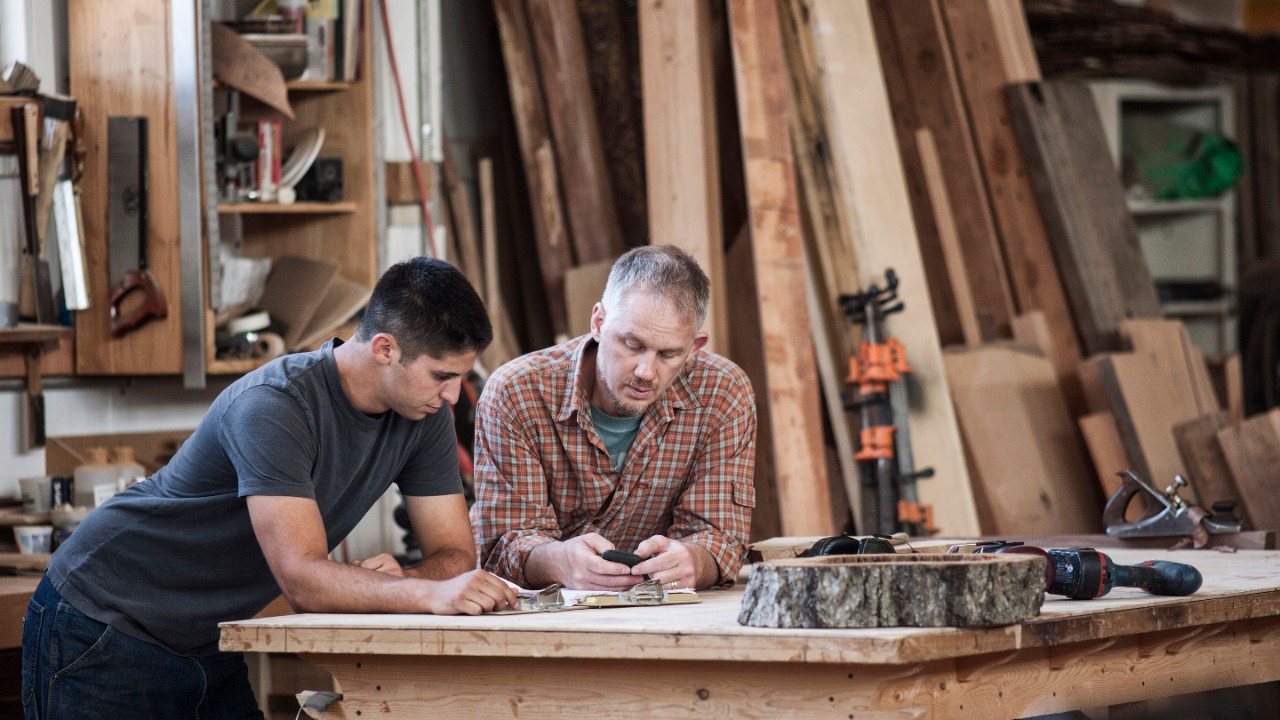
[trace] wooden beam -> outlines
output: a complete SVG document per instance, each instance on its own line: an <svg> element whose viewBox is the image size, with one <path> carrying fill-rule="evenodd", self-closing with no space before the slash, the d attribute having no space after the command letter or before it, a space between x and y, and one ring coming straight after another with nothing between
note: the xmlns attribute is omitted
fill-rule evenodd
<svg viewBox="0 0 1280 720"><path fill-rule="evenodd" d="M711 305L706 328L711 336L707 349L727 346L727 325L725 312L724 235L722 227L709 7L707 1L669 2L663 0L639 0L639 12L647 194L651 244L670 244L684 249L697 260L712 281Z"/></svg>
<svg viewBox="0 0 1280 720"><path fill-rule="evenodd" d="M1003 15L1011 10L980 1L963 3L941 2L950 49L973 136L973 140L1010 279L1018 313L1040 310L1054 331L1055 342L1050 357L1060 378L1073 378L1081 354L1073 320L1023 156L1014 133L1003 89L1007 82L1039 80L1025 62L1006 60L1006 54L1013 54L1009 48L1030 42L1024 21L1019 25Z"/></svg>
<svg viewBox="0 0 1280 720"><path fill-rule="evenodd" d="M1080 83L1043 82L1011 85L1007 88L1010 111L1029 169L1078 328L1087 353L1120 350L1118 326L1127 317L1160 317L1160 307L1118 175L1110 156L1106 138L1089 89Z"/></svg>
<svg viewBox="0 0 1280 720"><path fill-rule="evenodd" d="M983 343L983 333L966 267L967 257L962 249L952 203L949 197L935 141L930 130L922 128L915 133L914 144L919 154L919 160L935 222L938 238L945 261L945 268L951 283L953 304L961 326L964 344L969 347L975 347Z"/></svg>
<svg viewBox="0 0 1280 720"><path fill-rule="evenodd" d="M768 395L774 471L778 489L782 530L785 535L832 534L831 514L816 367L809 332L809 319L805 293L806 281L798 199L787 122L787 73L775 0L730 0L728 6L749 212L750 241L761 337L765 358L763 387L756 387L757 395Z"/></svg>
<svg viewBox="0 0 1280 720"><path fill-rule="evenodd" d="M529 0L526 5L557 159L564 191L564 201L573 240L575 258L579 264L616 259L624 248L609 175L606 167L588 69L581 24L574 0Z"/></svg>
<svg viewBox="0 0 1280 720"><path fill-rule="evenodd" d="M567 321L564 304L563 279L565 270L574 264L568 228L566 224L551 138L547 122L545 103L537 73L537 67L524 4L518 0L493 0L507 74L508 84L527 183L547 307L554 334L565 336Z"/></svg>

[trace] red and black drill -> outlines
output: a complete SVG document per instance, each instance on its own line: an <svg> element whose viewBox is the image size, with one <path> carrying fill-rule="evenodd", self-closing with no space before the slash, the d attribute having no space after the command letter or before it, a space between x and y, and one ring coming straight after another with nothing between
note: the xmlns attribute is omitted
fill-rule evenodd
<svg viewBox="0 0 1280 720"><path fill-rule="evenodd" d="M1203 580L1202 574L1193 566L1177 562L1154 560L1134 565L1118 565L1107 555L1093 548L1045 549L1014 541L991 541L976 544L973 553L1015 553L1040 555L1047 560L1046 592L1074 599L1093 599L1107 594L1116 586L1140 588L1152 594L1171 596L1187 596L1199 589Z"/></svg>

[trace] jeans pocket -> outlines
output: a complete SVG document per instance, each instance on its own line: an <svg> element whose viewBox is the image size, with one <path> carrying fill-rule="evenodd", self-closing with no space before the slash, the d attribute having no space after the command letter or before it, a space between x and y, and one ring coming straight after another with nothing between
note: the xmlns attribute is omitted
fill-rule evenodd
<svg viewBox="0 0 1280 720"><path fill-rule="evenodd" d="M21 664L21 698L24 709L24 715L29 718L35 718L34 698L38 682L37 675L37 663L42 647L43 626L46 614L45 608L33 599L29 603L27 611L24 615L21 636L22 659Z"/></svg>
<svg viewBox="0 0 1280 720"><path fill-rule="evenodd" d="M61 602L53 614L51 626L54 632L51 642L50 655L52 668L56 668L52 677L55 681L59 676L72 671L92 657L94 653L104 646L112 633L112 628L85 615L66 602Z"/></svg>

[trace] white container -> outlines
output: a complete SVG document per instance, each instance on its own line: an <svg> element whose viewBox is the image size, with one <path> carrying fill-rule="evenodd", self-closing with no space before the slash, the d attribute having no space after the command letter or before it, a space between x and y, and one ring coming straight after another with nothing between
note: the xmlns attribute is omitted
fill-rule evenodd
<svg viewBox="0 0 1280 720"><path fill-rule="evenodd" d="M76 506L95 508L116 492L118 487L119 469L108 461L107 449L100 447L93 447L86 450L86 461L74 469L74 494Z"/></svg>
<svg viewBox="0 0 1280 720"><path fill-rule="evenodd" d="M24 555L37 554L46 554L52 552L52 525L28 526L14 526L13 530L19 553Z"/></svg>
<svg viewBox="0 0 1280 720"><path fill-rule="evenodd" d="M133 483L146 479L147 475L145 467L136 460L133 446L116 446L111 449L111 462L117 469L117 489L122 490Z"/></svg>

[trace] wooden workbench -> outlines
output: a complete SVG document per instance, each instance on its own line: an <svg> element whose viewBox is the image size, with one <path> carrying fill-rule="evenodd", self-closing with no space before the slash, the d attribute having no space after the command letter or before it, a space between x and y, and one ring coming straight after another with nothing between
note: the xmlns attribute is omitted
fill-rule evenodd
<svg viewBox="0 0 1280 720"><path fill-rule="evenodd" d="M22 623L29 601L41 578L37 575L25 576L0 576L0 650L20 648Z"/></svg>
<svg viewBox="0 0 1280 720"><path fill-rule="evenodd" d="M773 630L743 627L736 622L742 589L702 593L702 604L651 608L597 609L541 614L465 617L418 615L300 615L223 624L221 647L231 651L295 653L332 673L345 697L325 718L528 717L912 717L1024 717L1280 679L1280 551L1107 551L1121 564L1167 558L1196 565L1205 575L1204 587L1190 598L1163 598L1123 587L1090 602L1049 596L1038 619L1019 625L982 629Z"/></svg>

